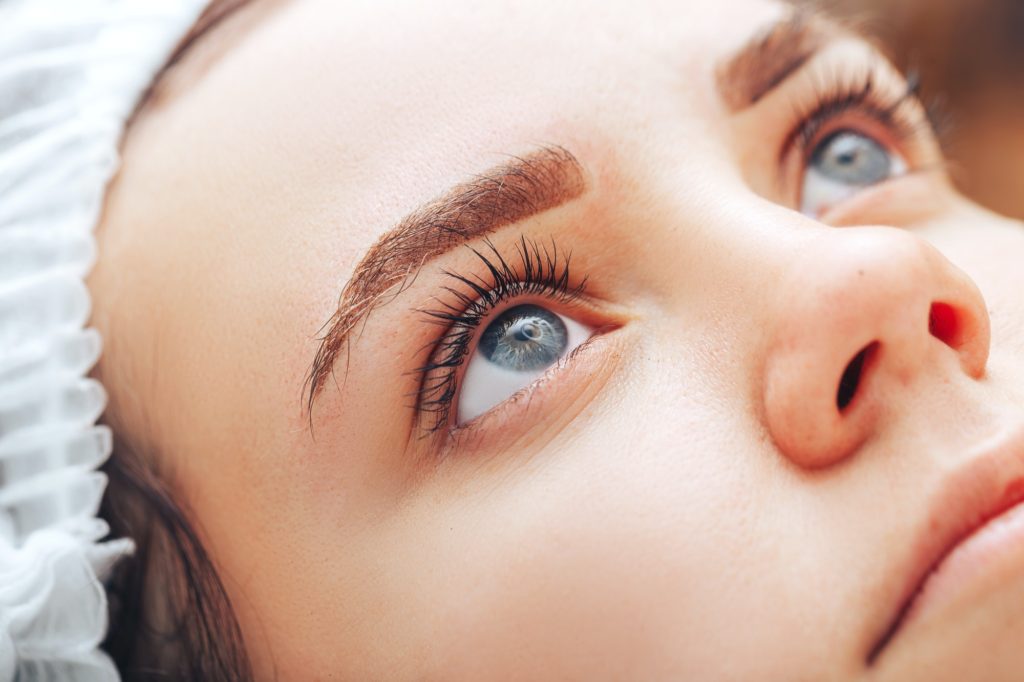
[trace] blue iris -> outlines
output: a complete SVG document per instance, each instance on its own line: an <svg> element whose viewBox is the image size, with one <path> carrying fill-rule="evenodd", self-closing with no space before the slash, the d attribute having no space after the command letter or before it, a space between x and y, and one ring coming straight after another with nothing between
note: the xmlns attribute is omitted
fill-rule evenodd
<svg viewBox="0 0 1024 682"><path fill-rule="evenodd" d="M862 186L874 185L888 178L892 171L892 161L890 155L879 143L864 135L850 130L841 130L824 139L815 149L808 164L826 178L849 185Z"/></svg>
<svg viewBox="0 0 1024 682"><path fill-rule="evenodd" d="M492 321L484 331L479 343L479 349L486 359L497 366L513 371L524 372L542 370L556 362L564 353L568 345L568 333L565 325L558 315L536 305L524 304L509 309Z"/></svg>

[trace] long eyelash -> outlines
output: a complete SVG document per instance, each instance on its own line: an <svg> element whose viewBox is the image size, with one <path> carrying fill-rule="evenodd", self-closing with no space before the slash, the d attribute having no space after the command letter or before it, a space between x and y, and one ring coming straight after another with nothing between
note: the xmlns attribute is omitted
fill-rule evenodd
<svg viewBox="0 0 1024 682"><path fill-rule="evenodd" d="M559 250L554 240L545 245L521 235L511 259L505 258L490 240L485 240L483 251L466 246L481 262L486 274L467 276L448 271L443 272L456 283L443 289L452 299L447 302L438 300L439 309L421 311L431 323L444 327L446 332L435 342L430 361L413 371L421 375L420 386L415 395L418 412L433 418L426 431L433 433L447 425L457 389L456 375L470 350L470 344L478 327L488 314L503 302L522 295L540 295L559 303L570 303L582 294L586 285L586 278L573 287L570 272L571 253Z"/></svg>
<svg viewBox="0 0 1024 682"><path fill-rule="evenodd" d="M931 127L926 108L919 99L919 79L915 73L908 74L906 89L895 95L881 92L876 86L874 72L870 71L851 79L833 78L829 84L817 83L812 107L808 110L797 110L794 119L797 123L786 139L781 151L783 156L795 145L802 153L806 154L823 126L841 114L852 111L861 113L875 119L894 133L901 142L910 140L923 131Z"/></svg>

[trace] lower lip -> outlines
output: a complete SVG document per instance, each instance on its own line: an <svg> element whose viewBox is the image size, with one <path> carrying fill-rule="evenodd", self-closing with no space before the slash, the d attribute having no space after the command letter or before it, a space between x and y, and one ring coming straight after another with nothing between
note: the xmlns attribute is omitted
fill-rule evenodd
<svg viewBox="0 0 1024 682"><path fill-rule="evenodd" d="M1024 565L1024 501L995 517L959 544L941 562L933 573L928 577L906 616L904 624L927 619L933 614L953 606L964 597L973 595L976 590L986 590L992 583L999 584L1007 578L1019 579L1024 578L1024 570L1014 570L1007 576L1007 571Z"/></svg>

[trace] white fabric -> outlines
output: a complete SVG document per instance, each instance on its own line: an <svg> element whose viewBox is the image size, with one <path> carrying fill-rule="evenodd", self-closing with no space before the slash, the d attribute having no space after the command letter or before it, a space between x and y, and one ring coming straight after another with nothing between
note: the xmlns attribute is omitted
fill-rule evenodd
<svg viewBox="0 0 1024 682"><path fill-rule="evenodd" d="M96 469L111 454L111 432L95 423L107 399L101 384L85 375L99 357L102 342L95 330L85 329L91 301L83 281L95 258L94 231L108 183L118 164L117 149L126 119L170 53L207 4L207 0L0 0L0 682L54 681L103 682L119 679L111 662L97 648L107 629L106 595L100 582L116 559L131 550L130 540L100 542L109 529L95 516L107 481Z"/></svg>

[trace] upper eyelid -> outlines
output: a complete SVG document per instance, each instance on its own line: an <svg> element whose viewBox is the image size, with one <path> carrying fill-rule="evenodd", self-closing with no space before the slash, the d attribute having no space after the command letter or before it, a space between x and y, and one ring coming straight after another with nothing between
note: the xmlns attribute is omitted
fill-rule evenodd
<svg viewBox="0 0 1024 682"><path fill-rule="evenodd" d="M910 115L900 116L899 110L905 106L921 105L915 91L916 86L909 83L906 91L898 97L884 103L879 100L880 96L875 94L837 91L834 95L825 95L825 97L838 97L839 101L824 100L812 111L800 118L788 133L780 151L780 160L794 149L806 150L828 122L846 114L855 113L866 115L892 131L901 139L909 138L914 134L919 124L929 122L923 112L911 120Z"/></svg>
<svg viewBox="0 0 1024 682"><path fill-rule="evenodd" d="M785 93L789 99L781 98L781 104L789 106L788 126L777 152L777 166L783 170L794 151L806 153L808 148L806 137L814 137L814 129L807 135L808 127L821 126L842 116L856 113L868 116L893 133L893 138L883 144L891 148L894 142L901 155L917 147L918 142L935 139L927 108L918 96L916 80L904 75L870 44L858 40L852 43L866 50L862 62L856 63L836 62L830 50L823 51L804 68L809 70L802 82L797 82ZM777 190L785 192L785 173L779 173ZM844 105L828 101L835 98L851 100ZM878 137L867 129L863 134ZM912 162L914 154L910 154L907 160Z"/></svg>
<svg viewBox="0 0 1024 682"><path fill-rule="evenodd" d="M916 95L918 82L915 72L904 73L871 44L859 39L851 39L837 42L819 53L805 64L798 77L794 77L792 85L785 94L795 115L807 116L817 104L821 93L842 90L851 92L869 85L875 95L893 96L896 89L900 95L906 95L908 89ZM814 97L814 102L810 105L804 100Z"/></svg>

